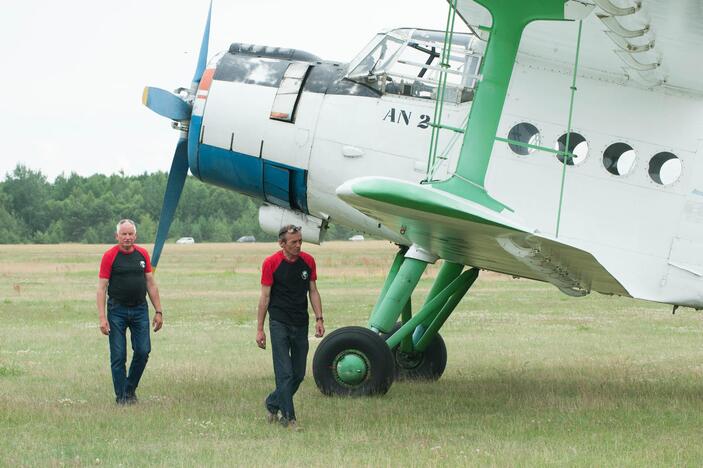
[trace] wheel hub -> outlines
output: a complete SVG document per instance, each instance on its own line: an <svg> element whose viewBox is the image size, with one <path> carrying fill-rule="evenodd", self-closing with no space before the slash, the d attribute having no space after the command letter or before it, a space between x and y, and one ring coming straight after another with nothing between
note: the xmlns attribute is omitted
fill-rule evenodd
<svg viewBox="0 0 703 468"><path fill-rule="evenodd" d="M397 350L396 355L396 362L401 368L406 369L415 369L422 364L424 355L421 353L414 352L410 353L405 353Z"/></svg>
<svg viewBox="0 0 703 468"><path fill-rule="evenodd" d="M366 379L368 372L368 366L365 359L355 352L348 352L339 357L336 363L336 375L341 382L348 385L358 385Z"/></svg>

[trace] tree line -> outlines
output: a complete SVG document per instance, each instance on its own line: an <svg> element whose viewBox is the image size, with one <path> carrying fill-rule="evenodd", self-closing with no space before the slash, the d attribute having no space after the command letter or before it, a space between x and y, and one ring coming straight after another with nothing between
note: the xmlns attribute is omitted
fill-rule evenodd
<svg viewBox="0 0 703 468"><path fill-rule="evenodd" d="M0 182L0 243L113 243L116 221L127 217L137 222L139 242L150 243L154 241L168 174L161 172L131 176L120 174L107 175L97 174L85 178L74 173L68 176L60 175L51 184L41 172L19 165ZM261 231L258 222L258 210L262 202L232 191L206 184L189 175L184 188L169 234L169 239L174 240L180 237L192 237L198 242L231 242L242 236L253 235L259 241L271 241L276 238ZM330 226L325 239L345 239L354 233L342 226Z"/></svg>

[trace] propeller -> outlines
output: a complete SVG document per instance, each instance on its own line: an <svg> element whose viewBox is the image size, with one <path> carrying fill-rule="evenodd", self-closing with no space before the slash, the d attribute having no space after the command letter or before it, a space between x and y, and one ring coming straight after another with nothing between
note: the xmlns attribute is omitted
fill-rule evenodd
<svg viewBox="0 0 703 468"><path fill-rule="evenodd" d="M169 174L159 221L152 259L152 264L156 266L160 257L162 249L168 234L185 182L187 176L188 166L187 138L181 137L178 142L174 154Z"/></svg>
<svg viewBox="0 0 703 468"><path fill-rule="evenodd" d="M143 104L153 111L178 123L176 127L181 129L181 134L174 153L163 201L152 258L152 266L157 266L166 239L186 180L189 167L189 153L196 152L198 135L193 135L189 124L191 119L192 111L192 102L205 70L207 60L212 4L211 0L195 73L187 96L177 94L155 87L145 87L142 98Z"/></svg>
<svg viewBox="0 0 703 468"><path fill-rule="evenodd" d="M159 88L151 87L145 87L142 98L142 103L147 107L158 114L176 121L182 121L190 119L191 109L190 105L178 96L168 91Z"/></svg>

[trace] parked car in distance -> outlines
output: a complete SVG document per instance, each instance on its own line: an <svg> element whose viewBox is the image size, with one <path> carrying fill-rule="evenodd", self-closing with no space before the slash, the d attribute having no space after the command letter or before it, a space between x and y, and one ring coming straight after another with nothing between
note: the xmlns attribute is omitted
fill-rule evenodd
<svg viewBox="0 0 703 468"><path fill-rule="evenodd" d="M347 240L351 241L363 241L365 240L363 235L354 235Z"/></svg>
<svg viewBox="0 0 703 468"><path fill-rule="evenodd" d="M256 242L256 240L254 236L249 235L247 236L243 236L237 239L236 242L241 243L249 243Z"/></svg>
<svg viewBox="0 0 703 468"><path fill-rule="evenodd" d="M176 239L176 244L194 244L195 242L193 237L182 237L177 240Z"/></svg>

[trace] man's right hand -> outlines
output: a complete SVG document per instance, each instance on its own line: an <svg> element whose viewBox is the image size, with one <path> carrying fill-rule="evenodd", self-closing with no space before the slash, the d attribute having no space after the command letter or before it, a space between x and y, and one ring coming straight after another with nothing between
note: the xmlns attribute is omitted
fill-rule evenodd
<svg viewBox="0 0 703 468"><path fill-rule="evenodd" d="M258 347L262 349L266 349L266 336L264 332L265 331L257 331L256 344L257 342Z"/></svg>
<svg viewBox="0 0 703 468"><path fill-rule="evenodd" d="M100 328L101 332L105 335L109 335L110 329L110 327L108 321L105 319L101 319L100 322Z"/></svg>

